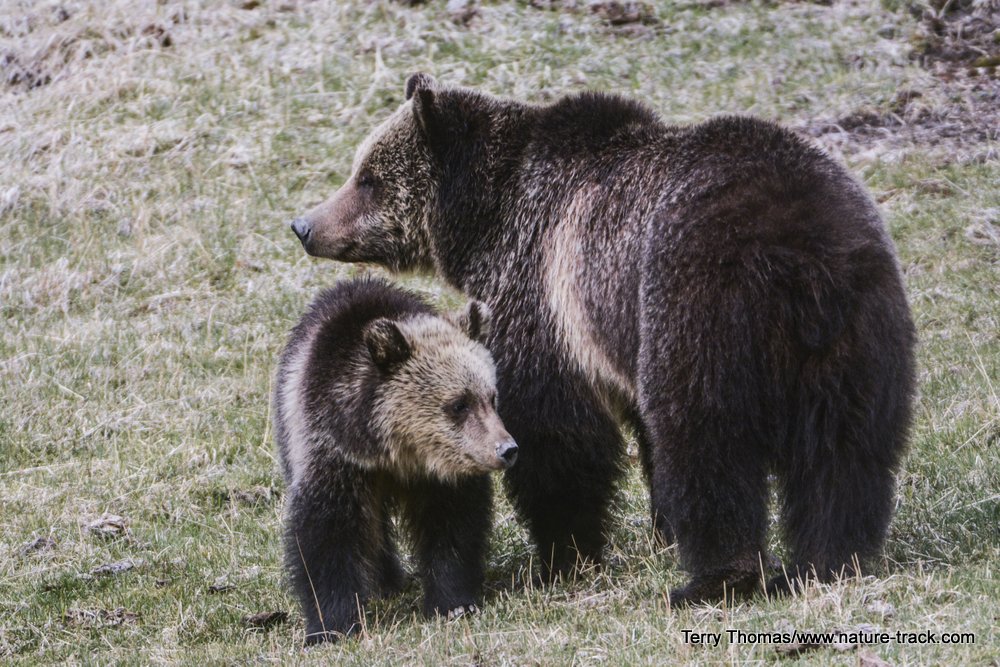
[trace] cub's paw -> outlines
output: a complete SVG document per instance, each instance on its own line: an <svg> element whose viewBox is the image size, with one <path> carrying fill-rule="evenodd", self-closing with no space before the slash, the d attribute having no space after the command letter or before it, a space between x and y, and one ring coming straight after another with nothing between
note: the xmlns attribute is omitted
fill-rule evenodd
<svg viewBox="0 0 1000 667"><path fill-rule="evenodd" d="M449 621L454 620L467 615L477 614L479 611L478 607L474 604L469 604L465 605L461 605L452 609L448 610L446 617Z"/></svg>
<svg viewBox="0 0 1000 667"><path fill-rule="evenodd" d="M798 568L794 568L787 572L783 572L772 578L767 582L765 589L766 594L770 597L779 597L802 594L809 585L817 583L818 579L814 571L808 571L804 572Z"/></svg>
<svg viewBox="0 0 1000 667"><path fill-rule="evenodd" d="M449 599L439 600L436 602L425 601L424 606L424 614L426 618L431 619L438 617L450 621L461 617L467 615L478 613L479 609L472 596L456 596Z"/></svg>
<svg viewBox="0 0 1000 667"><path fill-rule="evenodd" d="M785 597L791 595L797 591L801 592L802 582L784 575L780 575L774 577L768 581L765 587L765 593L768 598L776 598Z"/></svg>
<svg viewBox="0 0 1000 667"><path fill-rule="evenodd" d="M305 642L306 646L314 646L326 643L335 643L350 637L355 636L361 632L362 628L361 623L355 623L350 625L345 625L343 630L338 630L313 626L307 626L306 631Z"/></svg>

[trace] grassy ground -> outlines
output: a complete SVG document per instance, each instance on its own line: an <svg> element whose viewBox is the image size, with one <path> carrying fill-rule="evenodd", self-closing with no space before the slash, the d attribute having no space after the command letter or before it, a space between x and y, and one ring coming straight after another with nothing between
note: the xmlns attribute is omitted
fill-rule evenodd
<svg viewBox="0 0 1000 667"><path fill-rule="evenodd" d="M986 56L996 53L997 33L973 28L996 18L987 3L955 2L944 14L911 2L659 2L642 21L612 26L583 2L484 2L466 22L435 0L409 9L393 2L73 2L0 0L0 516L0 661L18 664L324 662L351 664L660 664L677 662L997 665L1000 606L1000 151L1000 86ZM401 100L404 76L419 69L443 80L542 102L567 91L594 88L634 93L676 122L693 122L721 112L752 112L796 127L842 157L876 194L899 248L920 337L920 388L911 451L901 475L897 513L878 576L810 590L792 600L668 611L663 592L683 579L673 552L651 546L645 491L634 471L623 490L605 571L544 590L523 587L531 550L507 503L500 503L484 613L448 624L415 619L419 589L374 606L363 639L303 653L303 628L278 566L281 491L268 424L268 398L275 352L311 294L356 269L306 258L283 222L332 191L346 177L356 142ZM868 630L975 633L975 644L790 647L768 643L703 646L686 642L683 630L717 631ZM245 615L289 611L288 620L261 632L246 627ZM456 297L422 277L406 281L451 305ZM978 34L968 53L948 49Z"/></svg>

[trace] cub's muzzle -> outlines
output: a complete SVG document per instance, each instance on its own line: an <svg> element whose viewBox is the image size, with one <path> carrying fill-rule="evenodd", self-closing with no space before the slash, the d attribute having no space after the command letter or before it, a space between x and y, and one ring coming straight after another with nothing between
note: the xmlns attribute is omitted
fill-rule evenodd
<svg viewBox="0 0 1000 667"><path fill-rule="evenodd" d="M504 468L509 468L514 465L517 458L518 448L517 444L512 440L507 440L497 444L496 449L496 453Z"/></svg>

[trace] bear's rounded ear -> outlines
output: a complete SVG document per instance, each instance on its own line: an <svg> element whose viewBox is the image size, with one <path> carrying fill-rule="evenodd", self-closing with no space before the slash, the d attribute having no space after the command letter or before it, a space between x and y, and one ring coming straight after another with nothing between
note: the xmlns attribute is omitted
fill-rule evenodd
<svg viewBox="0 0 1000 667"><path fill-rule="evenodd" d="M475 300L471 300L466 307L455 319L455 323L470 339L484 344L489 333L492 316L490 308L482 302Z"/></svg>
<svg viewBox="0 0 1000 667"><path fill-rule="evenodd" d="M370 323L365 329L363 335L364 341L375 365L384 371L404 362L411 356L411 347L396 322L385 318L378 318Z"/></svg>
<svg viewBox="0 0 1000 667"><path fill-rule="evenodd" d="M417 72L409 76L405 84L405 100L410 100L418 89L432 89L437 88L437 82L435 78L423 72Z"/></svg>
<svg viewBox="0 0 1000 667"><path fill-rule="evenodd" d="M411 100L415 119L421 131L428 140L435 136L437 127L435 120L435 99L437 88L437 81L429 75L422 73L415 73L408 78L405 89L406 100Z"/></svg>
<svg viewBox="0 0 1000 667"><path fill-rule="evenodd" d="M430 141L435 135L436 124L435 121L435 92L431 89L420 88L415 91L412 102L414 115L417 125L425 137Z"/></svg>

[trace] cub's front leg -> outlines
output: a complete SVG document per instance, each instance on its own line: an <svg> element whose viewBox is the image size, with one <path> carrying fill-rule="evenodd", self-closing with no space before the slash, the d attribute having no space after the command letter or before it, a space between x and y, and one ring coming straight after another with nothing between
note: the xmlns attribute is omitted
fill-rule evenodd
<svg viewBox="0 0 1000 667"><path fill-rule="evenodd" d="M464 478L454 485L437 482L423 482L410 488L404 506L405 517L410 528L424 590L423 612L428 616L441 615L450 617L476 611L484 577L485 563L489 532L492 522L492 488L488 475Z"/></svg>
<svg viewBox="0 0 1000 667"><path fill-rule="evenodd" d="M285 560L302 613L306 621L306 644L313 644L357 633L362 628L365 600L371 595L376 573L369 571L379 549L383 533L366 475L339 470L337 475L324 476L323 480L301 480L290 489L286 507Z"/></svg>

